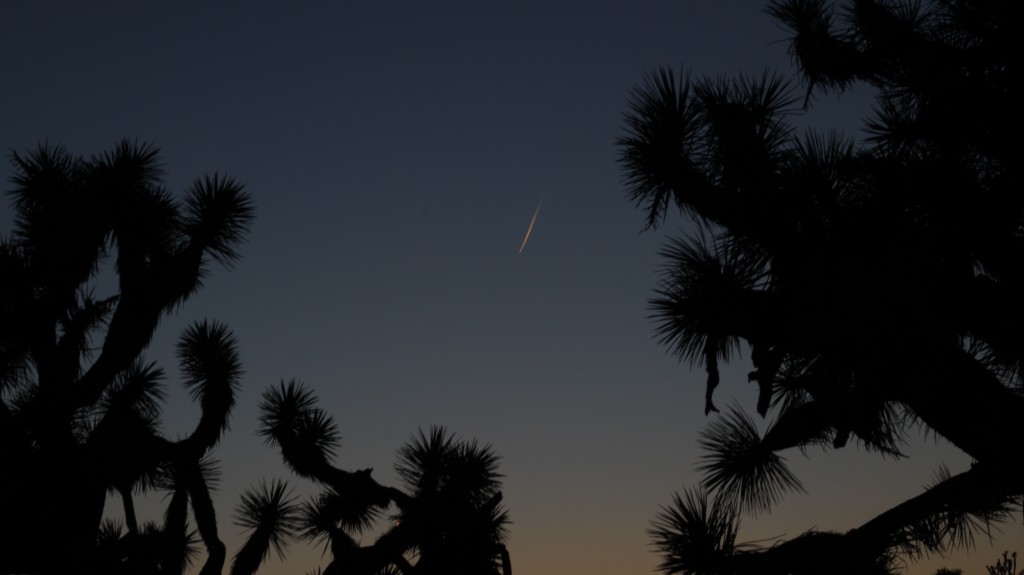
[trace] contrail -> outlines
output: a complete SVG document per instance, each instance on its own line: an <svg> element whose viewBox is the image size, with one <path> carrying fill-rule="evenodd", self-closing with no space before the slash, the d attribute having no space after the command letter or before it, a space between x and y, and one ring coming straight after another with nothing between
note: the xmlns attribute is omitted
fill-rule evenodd
<svg viewBox="0 0 1024 575"><path fill-rule="evenodd" d="M522 253L523 250L532 232L544 199L545 191L541 197L537 207L534 212L525 235L519 248L518 253Z"/></svg>

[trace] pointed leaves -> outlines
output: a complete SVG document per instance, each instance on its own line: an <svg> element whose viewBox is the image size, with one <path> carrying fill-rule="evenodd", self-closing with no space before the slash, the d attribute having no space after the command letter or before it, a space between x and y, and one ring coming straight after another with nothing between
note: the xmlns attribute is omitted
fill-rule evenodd
<svg viewBox="0 0 1024 575"><path fill-rule="evenodd" d="M179 341L177 352L185 378L184 385L191 393L193 400L199 400L202 410L202 418L190 440L208 448L213 446L228 427L228 418L235 401L235 394L239 387L242 374L241 362L234 337L226 326L220 323L203 321L189 327Z"/></svg>
<svg viewBox="0 0 1024 575"><path fill-rule="evenodd" d="M727 362L739 349L739 337L751 318L744 314L743 300L759 285L763 276L761 260L736 242L710 240L705 232L682 239L672 238L660 254L667 259L661 283L649 303L650 316L655 322L656 338L678 358L691 364L704 364L708 373L707 393L705 413L716 410L712 401L712 393L719 380L718 361Z"/></svg>
<svg viewBox="0 0 1024 575"><path fill-rule="evenodd" d="M705 489L686 489L682 495L675 493L669 506L662 507L652 523L648 533L662 558L657 570L668 575L702 575L727 572L726 561L737 549L736 538L740 523L739 515L736 510L725 498L713 496Z"/></svg>
<svg viewBox="0 0 1024 575"><path fill-rule="evenodd" d="M630 199L647 212L647 228L656 227L664 218L670 203L674 201L682 207L676 197L688 186L702 188L708 185L699 167L699 159L702 153L700 133L700 108L693 99L691 86L688 77L677 78L671 69L663 68L656 73L646 76L642 85L636 88L630 96L628 104L630 111L626 116L627 135L616 141L621 150L619 159L626 172L625 180Z"/></svg>
<svg viewBox="0 0 1024 575"><path fill-rule="evenodd" d="M774 452L770 446L764 443L753 422L742 410L732 405L728 412L713 421L700 435L699 443L706 452L697 468L704 476L702 485L737 505L743 511L754 514L768 511L779 502L786 491L803 491L801 483L789 470L783 457Z"/></svg>
<svg viewBox="0 0 1024 575"><path fill-rule="evenodd" d="M185 204L187 212L185 226L185 231L192 241L210 253L212 257L223 265L229 265L239 256L234 247L244 240L254 216L254 210L251 198L244 190L244 186L233 178L225 177L215 174L196 181L189 191Z"/></svg>
<svg viewBox="0 0 1024 575"><path fill-rule="evenodd" d="M415 437L400 449L396 471L410 492L409 500L401 503L395 526L388 532L393 535L404 535L416 546L422 562L438 561L455 571L482 572L476 570L494 568L500 558L500 550L506 534L508 516L501 504L501 476L497 469L499 458L489 445L481 446L474 441L466 442L448 433L443 427L432 426L427 433L420 429Z"/></svg>
<svg viewBox="0 0 1024 575"><path fill-rule="evenodd" d="M305 527L303 537L312 541L334 537L338 529L353 534L363 534L372 530L381 513L373 497L362 497L363 493L356 491L339 492L334 489L329 489L302 505L302 523Z"/></svg>
<svg viewBox="0 0 1024 575"><path fill-rule="evenodd" d="M294 537L298 526L298 508L285 483L276 480L268 484L262 481L256 489L249 488L242 494L241 501L236 510L235 523L250 533L245 543L235 556L231 571L231 575L252 575L267 557L272 546L279 558L284 558L288 541Z"/></svg>
<svg viewBox="0 0 1024 575"><path fill-rule="evenodd" d="M501 475L497 470L500 458L489 445L481 446L475 441L465 442L450 434L442 426L432 426L426 434L421 428L415 437L400 449L396 472L414 495L450 494L467 499L478 505L491 498L501 486Z"/></svg>
<svg viewBox="0 0 1024 575"><path fill-rule="evenodd" d="M264 392L260 405L260 425L258 433L263 436L267 444L280 446L285 462L299 475L321 481L329 471L329 461L333 458L340 439L333 418L316 406L316 397L304 384L294 379L286 383L282 380L279 386L271 388Z"/></svg>
<svg viewBox="0 0 1024 575"><path fill-rule="evenodd" d="M832 4L823 0L772 0L765 11L792 32L790 52L807 81L806 106L815 87L832 88L842 90L849 86L862 67L858 52L854 43L840 34L835 28L836 15Z"/></svg>

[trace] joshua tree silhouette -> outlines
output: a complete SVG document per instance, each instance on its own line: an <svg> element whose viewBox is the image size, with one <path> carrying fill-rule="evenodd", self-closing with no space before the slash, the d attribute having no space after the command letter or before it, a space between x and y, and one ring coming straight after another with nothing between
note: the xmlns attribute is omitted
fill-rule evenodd
<svg viewBox="0 0 1024 575"><path fill-rule="evenodd" d="M429 575L454 572L469 575L511 575L510 557L505 545L507 513L501 505L499 458L489 446L479 446L476 441L459 440L439 426L418 434L400 450L396 469L405 490L380 485L372 478L370 469L348 472L332 465L339 438L333 418L317 406L317 398L302 384L294 380L266 390L261 405L261 433L270 444L278 447L287 465L299 476L311 480L323 487L323 491L298 509L292 500L279 496L275 505L244 506L240 513L255 535L266 522L259 517L284 517L273 536L265 529L262 539L284 541L297 532L307 540L325 544L333 558L323 573ZM372 545L360 545L357 536L378 533ZM263 557L269 546L262 544L251 555ZM386 522L382 520L390 508L394 512ZM259 499L266 503L275 498L264 496ZM242 558L241 552L235 563L236 570ZM252 573L248 568L237 573Z"/></svg>
<svg viewBox="0 0 1024 575"><path fill-rule="evenodd" d="M664 280L650 306L662 343L680 358L703 366L708 372L705 413L717 412L712 395L719 382L718 366L747 342L755 369L748 378L759 386L758 414L774 418L763 434L737 406L716 418L702 436L704 489L687 493L661 514L652 531L665 559L661 569L671 573L812 573L827 563L834 573L888 573L895 554L940 551L971 542L974 529L1008 516L1023 492L1021 458L1005 454L1021 447L1020 414L1024 412L1024 232L1024 201L1020 177L1020 72L1010 2L852 0L838 5L821 0L771 1L767 12L794 33L791 48L808 90L795 100L783 79L770 75L735 82L681 79L669 69L653 75L633 93L620 148L631 199L646 212L646 226L660 226L673 205L699 222L697 233L666 245ZM801 488L778 452L811 445L843 447L852 439L870 450L899 456L905 429L919 425L947 439L975 459L971 468L955 476L943 471L928 490L846 533L809 533L767 549L737 547L733 538L739 511L768 511L788 490ZM795 133L786 118L824 89L841 92L858 83L877 93L877 103L863 144L837 134Z"/></svg>
<svg viewBox="0 0 1024 575"><path fill-rule="evenodd" d="M229 266L254 214L249 197L236 180L215 176L198 179L179 202L162 186L158 151L151 146L123 141L110 152L90 158L75 157L62 148L43 145L26 155L12 154L15 227L11 236L0 241L0 470L0 543L0 573L180 573L198 543L187 527L187 506L191 504L199 535L208 555L201 574L220 573L225 554L210 497L217 466L210 454L226 427L242 371L234 339L224 324L202 321L187 328L177 347L186 386L203 411L192 434L173 442L158 432L164 372L143 356L160 319L198 291L211 259ZM163 525L137 524L132 493L151 489L168 490L170 496ZM102 522L106 493L119 492L124 506L125 528ZM109 261L117 277L114 293L98 296L100 272Z"/></svg>

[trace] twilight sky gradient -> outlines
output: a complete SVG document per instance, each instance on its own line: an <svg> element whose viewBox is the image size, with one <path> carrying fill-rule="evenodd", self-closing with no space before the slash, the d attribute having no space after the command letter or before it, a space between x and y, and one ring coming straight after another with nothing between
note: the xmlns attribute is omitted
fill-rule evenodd
<svg viewBox="0 0 1024 575"><path fill-rule="evenodd" d="M203 291L161 326L150 354L174 375L173 346L183 325L203 317L227 322L238 338L247 375L230 433L217 450L224 469L217 510L222 534L232 555L240 539L230 517L242 489L262 478L284 477L302 494L311 487L289 475L278 455L254 436L260 393L281 379L298 378L315 388L345 437L337 464L348 469L373 467L379 481L393 484L394 453L417 428L436 423L493 445L503 458L505 500L512 517L510 548L515 571L523 575L652 573L657 561L645 532L652 517L676 490L696 482L696 435L703 425L703 373L678 364L653 339L645 303L657 281L659 246L684 221L676 216L660 231L642 233L643 215L625 199L615 146L629 89L658 65L685 66L698 75L759 73L767 67L791 74L784 36L755 1L399 2L40 2L4 2L0 22L0 150L23 150L47 140L84 155L106 150L124 136L154 143L163 150L169 188L179 192L196 177L216 171L245 181L257 205L257 220L235 270L214 269ZM793 495L770 516L746 520L742 539L791 536L809 528L846 530L921 490L941 461L959 472L969 461L941 442L915 436L908 459L893 463L855 449L789 457L809 493ZM912 564L909 573L929 575L941 564L979 574L1004 549L1020 549L1020 523L1004 527L1003 540L967 555ZM831 98L798 122L855 131L868 103ZM172 436L192 428L199 413L172 379L164 429ZM320 550L294 545L285 565L274 559L261 574L303 573L321 565ZM731 394L752 410L757 390L745 384L744 365L725 371L717 402L727 406ZM545 198L529 242L520 255L517 250L540 198ZM4 199L0 230L10 230L10 211Z"/></svg>

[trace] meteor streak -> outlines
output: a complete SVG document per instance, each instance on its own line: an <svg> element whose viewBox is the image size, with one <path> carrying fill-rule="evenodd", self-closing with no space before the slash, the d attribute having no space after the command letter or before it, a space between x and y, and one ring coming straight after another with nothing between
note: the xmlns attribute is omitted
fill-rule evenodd
<svg viewBox="0 0 1024 575"><path fill-rule="evenodd" d="M542 205L545 193L544 195L543 193L537 207L534 212L531 219L527 230L520 246L517 253L522 253L535 225L538 215Z"/></svg>

